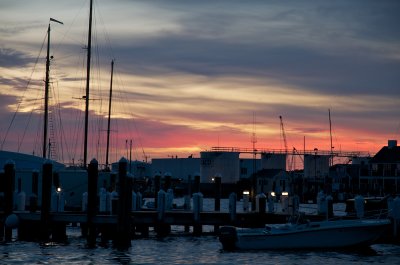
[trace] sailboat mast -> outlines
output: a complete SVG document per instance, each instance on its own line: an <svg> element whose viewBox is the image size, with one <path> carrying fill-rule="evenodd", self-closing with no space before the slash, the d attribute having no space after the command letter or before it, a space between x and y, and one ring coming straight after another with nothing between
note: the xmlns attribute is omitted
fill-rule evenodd
<svg viewBox="0 0 400 265"><path fill-rule="evenodd" d="M42 157L46 159L47 147L47 142L48 122L48 111L49 91L50 61L50 30L51 32L50 23L52 21L61 24L63 24L63 22L57 20L50 17L50 21L48 26L47 35L48 39L47 40L47 46L46 63L46 67L45 88L45 92L44 113L44 118L43 139L43 152Z"/></svg>
<svg viewBox="0 0 400 265"><path fill-rule="evenodd" d="M42 157L46 159L47 143L47 135L48 127L47 129L48 123L48 110L49 90L49 77L50 57L49 58L50 50L50 21L49 23L47 33L47 37L48 37L47 41L47 45L46 66L46 71L45 88L45 92L44 113L44 118L43 139L43 152Z"/></svg>
<svg viewBox="0 0 400 265"><path fill-rule="evenodd" d="M110 129L111 111L112 93L113 78L114 60L112 60L111 65L111 79L110 84L109 101L109 107L108 120L107 137L106 157L106 168L108 168L109 162L109 149L110 133Z"/></svg>
<svg viewBox="0 0 400 265"><path fill-rule="evenodd" d="M92 24L92 12L93 0L90 0L90 4L89 25L88 39L87 52L87 73L86 86L85 107L85 122L84 143L84 153L83 164L84 168L87 168L87 156L88 134L88 120L89 106L89 102L90 72L91 50L91 42L92 36L91 38Z"/></svg>

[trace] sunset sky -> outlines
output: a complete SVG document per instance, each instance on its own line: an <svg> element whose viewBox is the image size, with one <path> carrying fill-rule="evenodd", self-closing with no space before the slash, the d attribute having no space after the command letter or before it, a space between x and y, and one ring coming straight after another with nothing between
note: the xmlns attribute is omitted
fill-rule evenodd
<svg viewBox="0 0 400 265"><path fill-rule="evenodd" d="M333 147L337 151L367 151L374 154L391 139L400 140L400 1L227 1L174 1L94 0L94 22L90 111L89 160L94 157L104 164L111 60L115 58L111 138L111 162L127 155L126 140L132 140L134 159L141 160L155 158L199 156L199 152L218 146L252 148L252 134L256 136L256 149L284 149L278 116L282 116L289 150L296 149L302 150L304 138L306 149L330 150L330 141L328 109L331 111ZM62 21L64 25L51 22L51 93L53 133L58 159L65 162L78 161L83 158L83 137L84 101L79 99L85 94L86 54L89 0L52 1L48 0L29 1L1 0L0 6L0 137L2 150L41 154L42 143L43 107L47 29L50 17Z"/></svg>

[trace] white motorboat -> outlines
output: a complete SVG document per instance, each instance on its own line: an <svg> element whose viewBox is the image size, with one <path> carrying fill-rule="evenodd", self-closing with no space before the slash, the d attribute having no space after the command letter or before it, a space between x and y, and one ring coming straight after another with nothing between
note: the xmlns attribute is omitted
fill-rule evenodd
<svg viewBox="0 0 400 265"><path fill-rule="evenodd" d="M308 249L361 247L371 245L389 228L391 223L390 219L363 219L341 220L329 220L317 222L310 222L298 217L297 221L281 224L266 225L265 228L238 228L231 226L224 226L220 228L220 232L219 239L225 250L232 250L236 249L249 250L272 249Z"/></svg>

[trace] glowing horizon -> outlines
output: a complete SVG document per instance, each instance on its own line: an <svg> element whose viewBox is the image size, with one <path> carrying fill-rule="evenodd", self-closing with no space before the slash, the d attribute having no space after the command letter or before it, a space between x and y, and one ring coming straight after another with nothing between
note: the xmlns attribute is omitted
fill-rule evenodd
<svg viewBox="0 0 400 265"><path fill-rule="evenodd" d="M330 150L328 108L331 112L334 151L365 151L374 154L391 139L398 140L400 133L400 72L400 57L396 10L400 10L400 3L320 3L315 6L301 0L289 6L283 3L269 2L234 3L222 0L218 9L213 1L195 2L181 2L115 1L111 3L100 0L95 1L95 31L91 79L89 159L95 157L103 164L104 156L111 60L115 59L112 112L111 152L110 161L116 161L127 154L126 141L134 140L134 159L141 160L171 156L186 157L199 157L199 152L218 146L252 148L252 133L256 135L258 149L283 149L279 116L283 117L289 152L294 148L302 151L305 139L306 150ZM43 107L43 95L45 60L45 48L46 32L50 16L63 21L65 25L52 25L51 98L53 106L53 122L59 130L53 134L63 162L82 160L84 101L79 99L84 95L85 75L88 1L23 3L6 0L0 4L1 39L0 54L0 113L2 122L0 133L3 150L40 154Z"/></svg>

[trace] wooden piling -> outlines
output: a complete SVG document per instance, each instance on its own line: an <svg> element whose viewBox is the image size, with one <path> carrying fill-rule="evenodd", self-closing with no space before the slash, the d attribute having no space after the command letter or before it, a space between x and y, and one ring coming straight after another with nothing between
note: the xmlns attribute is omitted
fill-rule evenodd
<svg viewBox="0 0 400 265"><path fill-rule="evenodd" d="M33 170L35 171L32 171L32 185L31 190L32 188L32 193L29 199L30 205L29 203L29 208L30 212L36 212L38 207L38 193L39 177L39 173L37 170Z"/></svg>
<svg viewBox="0 0 400 265"><path fill-rule="evenodd" d="M220 207L221 191L221 178L220 176L216 176L215 178L214 176L215 192L215 197L214 210L216 211L220 211Z"/></svg>
<svg viewBox="0 0 400 265"><path fill-rule="evenodd" d="M5 216L6 218L13 214L13 208L14 204L13 197L15 181L15 165L14 161L8 160L4 166L4 178L5 176L4 182L5 186L4 191L4 195L5 205L4 210ZM11 241L12 237L12 228L6 226L4 230L4 235L5 241Z"/></svg>
<svg viewBox="0 0 400 265"><path fill-rule="evenodd" d="M167 192L169 188L170 189L171 187L171 175L169 174L165 174L164 179L164 191Z"/></svg>
<svg viewBox="0 0 400 265"><path fill-rule="evenodd" d="M114 246L118 249L123 250L128 249L131 245L131 237L130 239L131 231L131 222L130 218L131 214L132 188L132 179L127 177L127 161L125 158L121 158L119 162L119 183L120 181L119 190L118 217L117 232L116 237L114 241Z"/></svg>
<svg viewBox="0 0 400 265"><path fill-rule="evenodd" d="M96 159L92 159L88 167L88 194L87 217L87 226L88 230L87 237L87 247L92 248L96 247L96 227L92 220L96 216L97 212L97 192L98 170L98 162Z"/></svg>
<svg viewBox="0 0 400 265"><path fill-rule="evenodd" d="M200 192L200 175L195 175L194 177L193 192L193 193L197 193Z"/></svg>
<svg viewBox="0 0 400 265"><path fill-rule="evenodd" d="M200 213L202 212L203 208L203 195L199 192L193 194L193 221L194 219L193 232L194 236L201 236L202 232L202 226L200 223Z"/></svg>
<svg viewBox="0 0 400 265"><path fill-rule="evenodd" d="M220 207L221 191L221 177L219 176L215 176L214 179L215 188L214 203L214 210L216 211L220 211ZM217 233L218 233L219 229L219 227L218 225L214 225L214 232Z"/></svg>
<svg viewBox="0 0 400 265"><path fill-rule="evenodd" d="M233 192L229 195L229 210L230 220L233 225L236 221L236 210L237 198L237 194Z"/></svg>
<svg viewBox="0 0 400 265"><path fill-rule="evenodd" d="M154 227L158 237L163 237L167 236L170 232L171 230L170 225L164 223L165 216L166 204L167 193L162 189L161 189L158 194L157 199L158 197L157 214L157 221Z"/></svg>
<svg viewBox="0 0 400 265"><path fill-rule="evenodd" d="M42 183L42 194L41 207L40 230L40 239L43 243L49 240L50 233L49 229L50 225L49 215L51 202L51 198L52 176L53 164L49 161L47 161L43 164Z"/></svg>
<svg viewBox="0 0 400 265"><path fill-rule="evenodd" d="M157 210L158 202L158 193L160 189L160 186L161 178L160 174L156 174L154 177L154 200L155 204L154 206Z"/></svg>

